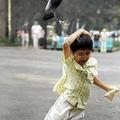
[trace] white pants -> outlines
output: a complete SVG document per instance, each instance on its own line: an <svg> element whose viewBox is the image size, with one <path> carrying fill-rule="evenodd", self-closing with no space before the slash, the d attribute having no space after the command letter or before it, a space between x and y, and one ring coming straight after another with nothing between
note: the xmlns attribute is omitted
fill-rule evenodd
<svg viewBox="0 0 120 120"><path fill-rule="evenodd" d="M39 34L33 34L32 36L33 42L33 46L34 48L38 48L39 46Z"/></svg>
<svg viewBox="0 0 120 120"><path fill-rule="evenodd" d="M28 33L24 33L22 36L22 47L26 47L26 49L29 45L29 34Z"/></svg>
<svg viewBox="0 0 120 120"><path fill-rule="evenodd" d="M52 107L47 114L44 120L80 120L84 118L84 111L80 109L79 110L76 106L72 106L69 102L65 100L63 96L60 96Z"/></svg>

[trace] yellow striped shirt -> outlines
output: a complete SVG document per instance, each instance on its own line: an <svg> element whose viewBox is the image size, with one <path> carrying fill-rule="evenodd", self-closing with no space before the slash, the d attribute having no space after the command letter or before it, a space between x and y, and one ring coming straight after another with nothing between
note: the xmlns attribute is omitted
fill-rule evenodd
<svg viewBox="0 0 120 120"><path fill-rule="evenodd" d="M93 57L89 58L89 59L83 67L81 66L75 61L73 56L70 56L70 57L65 60L64 59L63 70L63 74L61 78L56 84L53 89L53 91L57 92L59 95L63 95L65 99L69 102L74 106L77 105L77 107L81 109L85 109L85 107L87 103L88 99L90 95L90 86L93 82L94 77L98 75L97 68L97 60L94 58Z"/></svg>

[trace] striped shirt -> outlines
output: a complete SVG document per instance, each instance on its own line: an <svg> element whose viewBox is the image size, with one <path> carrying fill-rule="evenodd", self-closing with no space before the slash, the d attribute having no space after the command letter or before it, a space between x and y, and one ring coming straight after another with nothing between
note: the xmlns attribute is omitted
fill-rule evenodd
<svg viewBox="0 0 120 120"><path fill-rule="evenodd" d="M76 108L85 109L88 99L90 95L90 86L93 82L94 77L98 75L97 68L97 60L95 58L91 57L85 64L86 65L81 66L75 61L73 56L70 56L70 57L65 60L64 59L63 70L63 74L60 80L58 80L58 81L53 89L53 91L57 92L59 95L63 95L66 100L74 106L76 105L78 107Z"/></svg>

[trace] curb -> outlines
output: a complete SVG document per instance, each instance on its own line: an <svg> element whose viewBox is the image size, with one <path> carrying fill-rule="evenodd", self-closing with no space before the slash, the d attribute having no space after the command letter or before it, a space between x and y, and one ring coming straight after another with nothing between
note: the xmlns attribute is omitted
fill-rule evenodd
<svg viewBox="0 0 120 120"><path fill-rule="evenodd" d="M117 48L113 48L112 51L119 51L120 49L119 47L115 47Z"/></svg>

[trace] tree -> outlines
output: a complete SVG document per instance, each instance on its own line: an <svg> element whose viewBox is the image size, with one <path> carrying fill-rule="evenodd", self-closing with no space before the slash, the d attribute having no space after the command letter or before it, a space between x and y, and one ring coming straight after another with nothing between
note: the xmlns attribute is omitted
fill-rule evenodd
<svg viewBox="0 0 120 120"><path fill-rule="evenodd" d="M86 18L84 19L87 27L93 29L100 29L100 30L104 27L110 28L108 27L110 26L108 25L113 24L113 29L117 28L117 23L113 21L116 21L119 17L119 12L117 12L116 6L120 5L120 1L118 0L73 0L63 0L63 1L59 9L58 10L59 13L61 13L63 19L67 20L68 22L74 19L74 20L78 18L81 19ZM117 8L119 8L118 6Z"/></svg>
<svg viewBox="0 0 120 120"><path fill-rule="evenodd" d="M57 12L58 18L65 20L69 22L78 18L81 20L81 25L85 23L87 28L90 29L100 29L100 30L104 27L110 28L113 29L119 29L120 25L120 11L119 7L120 3L120 0L62 0L62 1L56 12ZM44 12L46 4L47 4L47 0L12 0L12 33L14 37L14 35L17 29L20 29L21 27L26 21L29 22L30 27L35 19L36 20L45 28L46 24L46 22L44 22L42 18L43 18L45 12ZM7 24L7 0L0 0L0 36L4 36L6 32ZM50 20L49 19L48 23L55 21L55 18L54 18ZM108 26L112 25L111 26L111 27Z"/></svg>
<svg viewBox="0 0 120 120"><path fill-rule="evenodd" d="M5 0L0 0L0 37L4 38L5 36L5 27L6 29L5 22L5 16L6 18L5 14L5 10L6 12L5 7Z"/></svg>

